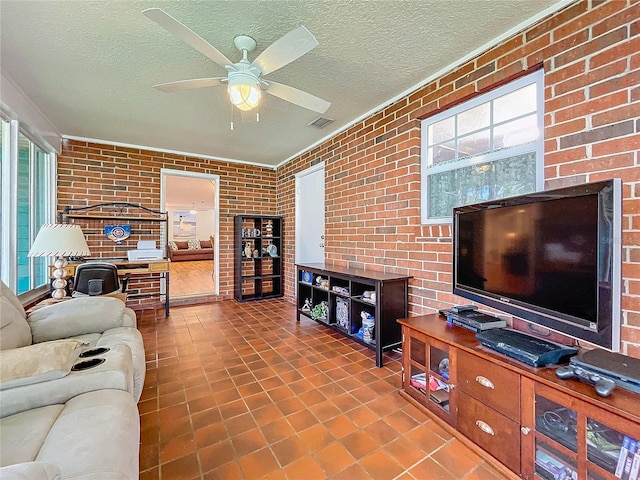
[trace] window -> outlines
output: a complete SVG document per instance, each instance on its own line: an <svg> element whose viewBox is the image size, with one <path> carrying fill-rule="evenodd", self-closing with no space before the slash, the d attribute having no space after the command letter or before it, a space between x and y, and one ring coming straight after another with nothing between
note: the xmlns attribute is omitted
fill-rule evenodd
<svg viewBox="0 0 640 480"><path fill-rule="evenodd" d="M24 132L20 131L19 123L15 120L7 121L1 119L0 179L2 204L0 211L1 218L0 235L2 239L1 262L2 268L0 273L3 280L17 295L48 283L47 258L28 258L28 252L42 224L54 221L55 212L53 187L55 176L54 154L48 152L29 138Z"/></svg>
<svg viewBox="0 0 640 480"><path fill-rule="evenodd" d="M427 119L423 120L421 133L422 143L421 179L422 183L421 215L422 223L440 223L451 220L453 207L528 193L543 187L543 72L540 70Z"/></svg>

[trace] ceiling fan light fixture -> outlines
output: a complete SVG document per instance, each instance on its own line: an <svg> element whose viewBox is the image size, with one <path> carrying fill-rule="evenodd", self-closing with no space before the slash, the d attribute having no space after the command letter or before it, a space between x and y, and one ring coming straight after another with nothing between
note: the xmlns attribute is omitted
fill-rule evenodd
<svg viewBox="0 0 640 480"><path fill-rule="evenodd" d="M261 95L261 91L258 80L252 75L239 72L229 78L228 92L231 103L239 109L243 111L248 111L254 108L258 105Z"/></svg>

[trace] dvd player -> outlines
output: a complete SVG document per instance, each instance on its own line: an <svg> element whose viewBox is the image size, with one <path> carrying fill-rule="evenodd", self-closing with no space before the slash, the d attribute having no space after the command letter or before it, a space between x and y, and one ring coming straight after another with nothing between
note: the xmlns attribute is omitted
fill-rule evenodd
<svg viewBox="0 0 640 480"><path fill-rule="evenodd" d="M484 331L488 329L506 327L506 321L502 319L471 309L458 310L455 306L451 310L440 310L439 313L446 317L447 321L454 324L470 330L476 332Z"/></svg>

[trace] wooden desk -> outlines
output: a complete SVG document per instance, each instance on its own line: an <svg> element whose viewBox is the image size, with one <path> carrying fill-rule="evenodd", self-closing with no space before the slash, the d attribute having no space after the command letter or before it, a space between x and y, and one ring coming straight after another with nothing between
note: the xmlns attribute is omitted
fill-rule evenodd
<svg viewBox="0 0 640 480"><path fill-rule="evenodd" d="M163 294L159 289L158 293L132 294L127 294L127 298L134 299L139 298L164 297L165 301L165 316L169 317L170 299L169 291L170 284L169 265L171 261L167 259L138 261L130 261L122 259L112 259L104 258L80 262L70 262L65 268L68 279L74 277L77 266L84 263L102 262L114 264L117 268L119 277L123 277L128 273L130 277L134 277L138 280L158 280L165 279L165 291ZM55 266L49 264L49 278L53 279L53 273Z"/></svg>

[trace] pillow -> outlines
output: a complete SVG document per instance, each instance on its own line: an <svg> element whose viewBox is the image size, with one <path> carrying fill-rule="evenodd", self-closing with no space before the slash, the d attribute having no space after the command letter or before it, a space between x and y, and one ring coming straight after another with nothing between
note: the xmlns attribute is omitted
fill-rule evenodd
<svg viewBox="0 0 640 480"><path fill-rule="evenodd" d="M15 308L17 312L21 314L23 317L26 316L25 311L19 298L15 294L15 293L8 288L4 282L0 281L0 298L5 298Z"/></svg>
<svg viewBox="0 0 640 480"><path fill-rule="evenodd" d="M171 249L171 250L175 251L178 250L178 247L175 241L168 241L168 244Z"/></svg>
<svg viewBox="0 0 640 480"><path fill-rule="evenodd" d="M21 307L19 312L14 306L10 299L5 297L0 297L0 350L16 348L27 346L32 344L32 332L24 316L24 309Z"/></svg>
<svg viewBox="0 0 640 480"><path fill-rule="evenodd" d="M176 241L174 242L179 250L186 250L188 247L188 242L184 241Z"/></svg>
<svg viewBox="0 0 640 480"><path fill-rule="evenodd" d="M200 243L200 247L203 248L212 248L211 242L207 240L202 241L201 239Z"/></svg>
<svg viewBox="0 0 640 480"><path fill-rule="evenodd" d="M0 351L0 390L58 379L67 375L79 355L84 344L81 340L69 339L46 342L18 348Z"/></svg>
<svg viewBox="0 0 640 480"><path fill-rule="evenodd" d="M200 249L200 241L196 239L189 239L187 243L188 243L188 249L191 250Z"/></svg>

